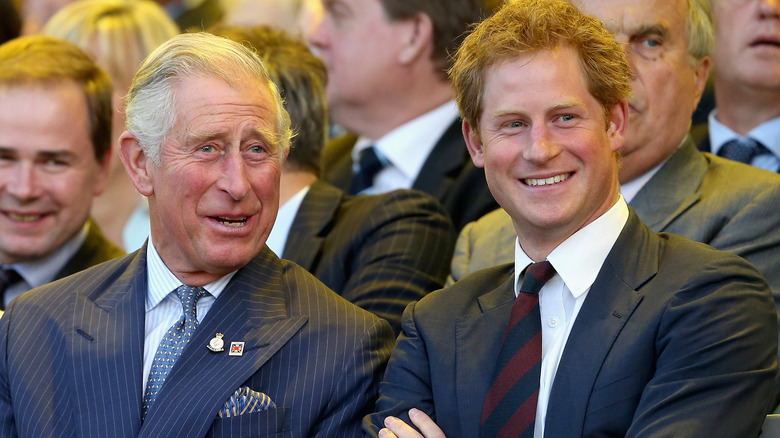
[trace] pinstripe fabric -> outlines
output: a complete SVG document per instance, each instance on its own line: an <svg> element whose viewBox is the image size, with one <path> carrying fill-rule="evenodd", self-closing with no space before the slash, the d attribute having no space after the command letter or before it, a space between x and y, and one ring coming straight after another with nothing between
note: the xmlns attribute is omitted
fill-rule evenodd
<svg viewBox="0 0 780 438"><path fill-rule="evenodd" d="M144 310L146 284L145 249L25 294L12 305L0 321L0 335L6 355L0 363L0 437L225 437L274 436L297 437L360 437L359 418L370 408L377 390L377 379L393 345L392 333L387 323L339 298L299 266L279 260L266 248L245 267L239 270L212 307L167 378L142 427L140 421ZM217 419L217 414L234 391L243 385L268 395L277 405L276 409L236 417ZM224 334L225 342L245 341L243 357L211 352L205 347L216 331Z"/></svg>
<svg viewBox="0 0 780 438"><path fill-rule="evenodd" d="M420 191L400 190L381 195L353 197L323 182L315 182L304 199L292 225L282 257L297 263L312 273L330 288L357 305L389 321L397 333L400 329L401 314L409 302L418 300L431 291L441 288L448 272L455 239L454 231L448 218L436 201Z"/></svg>

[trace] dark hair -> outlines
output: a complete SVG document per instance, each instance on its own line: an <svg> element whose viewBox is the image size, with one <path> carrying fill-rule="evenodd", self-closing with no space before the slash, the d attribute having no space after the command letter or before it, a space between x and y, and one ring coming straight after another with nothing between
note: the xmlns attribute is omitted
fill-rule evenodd
<svg viewBox="0 0 780 438"><path fill-rule="evenodd" d="M452 57L470 28L490 14L502 4L504 0L380 0L386 12L391 19L410 19L421 13L426 15L430 18L433 28L433 51L432 58L436 61L444 76L452 64Z"/></svg>
<svg viewBox="0 0 780 438"><path fill-rule="evenodd" d="M24 85L46 85L55 84L60 81L72 80L81 87L85 95L88 110L92 141L96 160L102 160L111 147L112 87L111 79L87 54L74 44L59 38L41 35L34 35L15 39L0 45L0 87Z"/></svg>
<svg viewBox="0 0 780 438"><path fill-rule="evenodd" d="M306 44L284 31L265 26L244 27L221 24L209 29L212 33L251 45L267 66L272 81L277 85L284 100L284 105L290 116L292 128L295 133L285 165L290 168L311 172L319 176L321 152L327 138L327 103L325 89L327 81L327 71L323 62L311 53Z"/></svg>

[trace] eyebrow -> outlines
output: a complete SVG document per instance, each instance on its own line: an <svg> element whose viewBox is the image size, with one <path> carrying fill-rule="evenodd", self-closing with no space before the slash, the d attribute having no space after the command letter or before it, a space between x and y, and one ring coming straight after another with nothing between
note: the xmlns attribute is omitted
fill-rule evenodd
<svg viewBox="0 0 780 438"><path fill-rule="evenodd" d="M581 100L575 98L571 98L554 104L550 106L545 108L546 113L558 111L578 107L576 108L585 107L585 105ZM522 111L520 111L509 109L505 110L500 108L491 115L495 118L499 118L507 116L518 115L526 114Z"/></svg>
<svg viewBox="0 0 780 438"><path fill-rule="evenodd" d="M226 133L218 131L208 131L204 132L190 132L185 137L185 145L193 145L219 139L226 137ZM277 135L271 130L264 128L258 128L256 129L248 129L244 131L251 134L255 134L265 143L271 145L278 146Z"/></svg>

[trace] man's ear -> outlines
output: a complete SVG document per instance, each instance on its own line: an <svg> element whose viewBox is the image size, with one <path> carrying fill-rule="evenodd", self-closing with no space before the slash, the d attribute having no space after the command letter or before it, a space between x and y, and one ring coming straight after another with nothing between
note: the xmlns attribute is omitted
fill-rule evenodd
<svg viewBox="0 0 780 438"><path fill-rule="evenodd" d="M119 143L120 157L129 176L133 184L141 194L148 197L154 194L153 190L152 177L149 171L149 166L155 166L151 159L147 156L136 136L131 131L126 131L120 136Z"/></svg>
<svg viewBox="0 0 780 438"><path fill-rule="evenodd" d="M401 65L408 65L421 56L429 57L432 49L433 33L433 25L429 16L419 12L415 17L408 19L404 26L404 32L402 44L400 51L398 55L398 60Z"/></svg>
<svg viewBox="0 0 780 438"><path fill-rule="evenodd" d="M467 147L475 166L480 168L484 167L484 147L478 132L469 122L464 119L462 123L462 131Z"/></svg>
<svg viewBox="0 0 780 438"><path fill-rule="evenodd" d="M98 169L98 173L96 177L96 183L93 190L93 194L96 196L100 195L105 189L110 174L112 154L113 152L112 148L108 148L104 155L101 159L97 159Z"/></svg>
<svg viewBox="0 0 780 438"><path fill-rule="evenodd" d="M620 102L612 108L609 116L607 132L611 147L612 152L616 152L622 148L625 140L625 134L628 124L628 113L629 111L627 102Z"/></svg>

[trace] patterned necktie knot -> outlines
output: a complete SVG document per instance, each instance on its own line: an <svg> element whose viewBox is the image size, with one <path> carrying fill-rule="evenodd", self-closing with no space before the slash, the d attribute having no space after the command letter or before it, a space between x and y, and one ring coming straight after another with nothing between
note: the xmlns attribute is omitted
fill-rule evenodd
<svg viewBox="0 0 780 438"><path fill-rule="evenodd" d="M533 263L527 267L522 284L519 292L533 294L538 294L544 285L556 272L549 261L545 260L546 261Z"/></svg>
<svg viewBox="0 0 780 438"><path fill-rule="evenodd" d="M183 285L176 289L175 293L181 302L183 313L180 319L173 324L168 330L161 341L156 352L147 380L147 384L143 400L141 421L143 421L158 395L170 371L193 335L198 325L196 302L208 292L202 287L194 287Z"/></svg>
<svg viewBox="0 0 780 438"><path fill-rule="evenodd" d="M764 146L751 138L744 139L733 139L727 142L719 149L718 154L722 157L735 161L750 164L756 156L769 152Z"/></svg>

